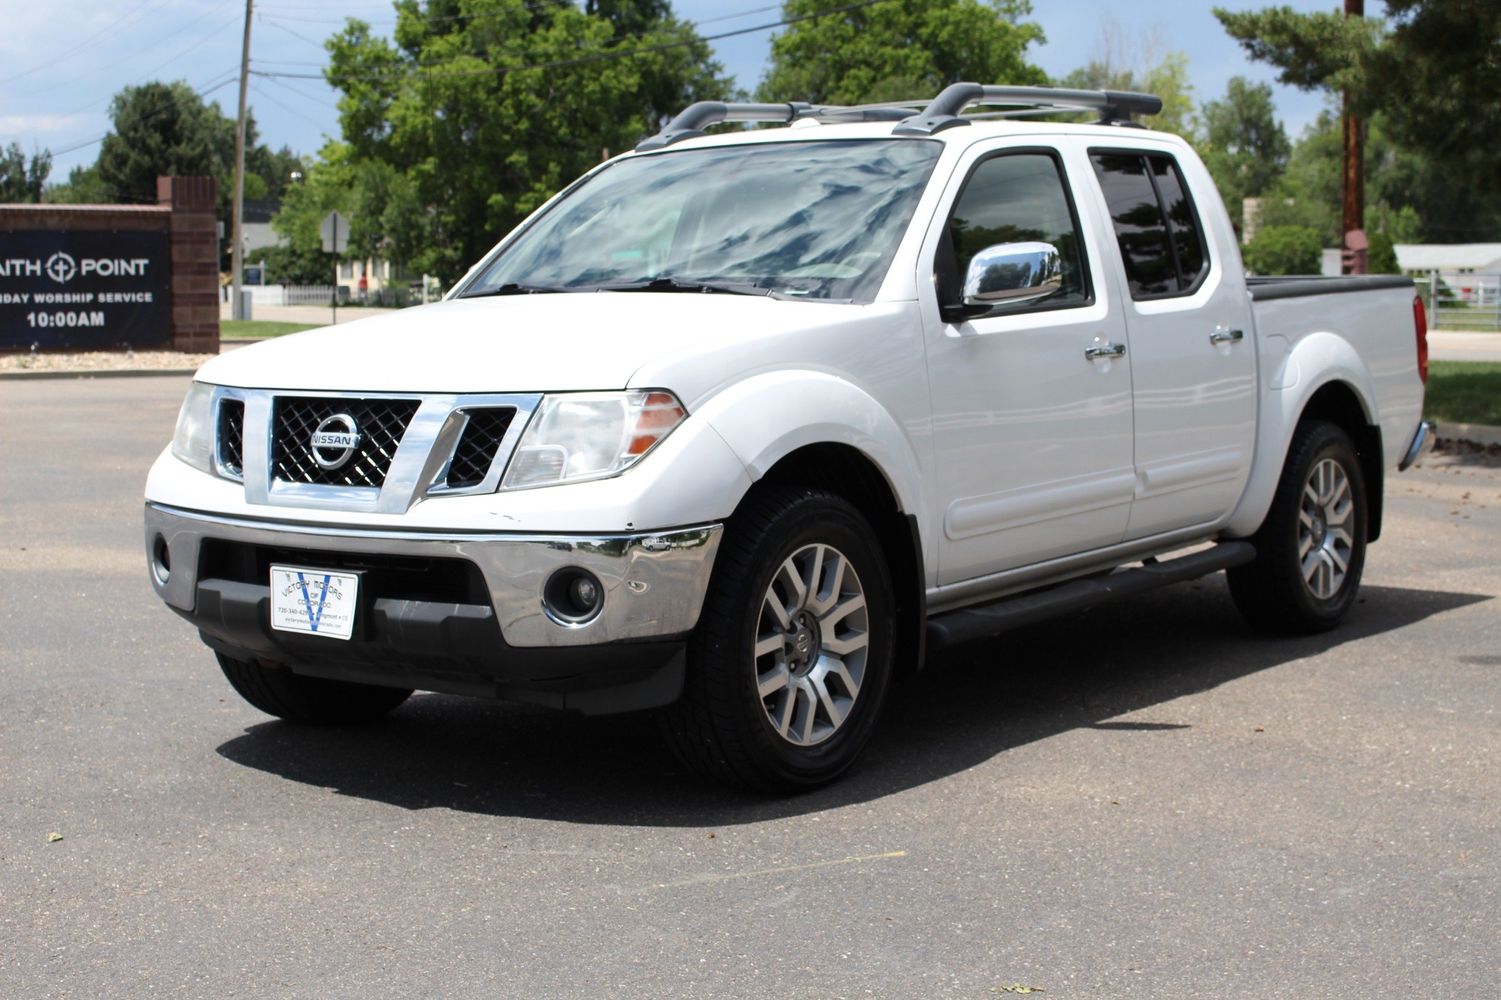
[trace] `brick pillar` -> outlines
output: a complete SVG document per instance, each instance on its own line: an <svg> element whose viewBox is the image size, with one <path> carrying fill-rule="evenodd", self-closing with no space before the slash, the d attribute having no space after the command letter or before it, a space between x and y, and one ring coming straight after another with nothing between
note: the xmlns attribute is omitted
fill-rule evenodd
<svg viewBox="0 0 1501 1000"><path fill-rule="evenodd" d="M172 346L174 350L192 353L216 353L220 350L218 259L217 229L215 215L215 183L212 177L159 177L158 182L158 204L171 210L170 236L172 271Z"/></svg>

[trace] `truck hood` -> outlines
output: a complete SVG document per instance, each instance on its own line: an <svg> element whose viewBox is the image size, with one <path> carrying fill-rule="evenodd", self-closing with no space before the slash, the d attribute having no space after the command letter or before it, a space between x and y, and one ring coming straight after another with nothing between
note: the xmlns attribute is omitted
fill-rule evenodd
<svg viewBox="0 0 1501 1000"><path fill-rule="evenodd" d="M722 294L601 292L544 294L452 300L261 342L211 359L197 374L203 381L246 388L309 391L470 393L534 392L628 388L637 372L688 397L705 387L668 385L679 360L723 352L743 358L749 342L840 327L885 308ZM704 364L685 366L702 373Z"/></svg>

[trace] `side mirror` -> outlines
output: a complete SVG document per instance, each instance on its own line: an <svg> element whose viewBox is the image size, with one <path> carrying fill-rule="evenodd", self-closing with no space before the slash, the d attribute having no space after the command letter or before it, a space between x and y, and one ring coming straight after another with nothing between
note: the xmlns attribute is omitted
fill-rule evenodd
<svg viewBox="0 0 1501 1000"><path fill-rule="evenodd" d="M1060 253L1053 244L1038 242L1020 242L994 245L981 250L971 261L966 274L963 289L963 302L966 307L992 307L998 305L1026 303L1039 300L1055 293L1062 287L1063 279Z"/></svg>

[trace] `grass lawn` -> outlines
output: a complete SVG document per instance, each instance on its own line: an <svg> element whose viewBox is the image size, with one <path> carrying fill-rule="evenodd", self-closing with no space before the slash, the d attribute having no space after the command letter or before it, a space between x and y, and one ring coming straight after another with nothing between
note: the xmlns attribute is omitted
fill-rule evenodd
<svg viewBox="0 0 1501 1000"><path fill-rule="evenodd" d="M1425 415L1430 419L1452 422L1501 426L1501 362L1432 361L1425 396Z"/></svg>
<svg viewBox="0 0 1501 1000"><path fill-rule="evenodd" d="M221 320L221 338L230 340L273 337L315 328L322 324L312 324L272 321L240 320Z"/></svg>

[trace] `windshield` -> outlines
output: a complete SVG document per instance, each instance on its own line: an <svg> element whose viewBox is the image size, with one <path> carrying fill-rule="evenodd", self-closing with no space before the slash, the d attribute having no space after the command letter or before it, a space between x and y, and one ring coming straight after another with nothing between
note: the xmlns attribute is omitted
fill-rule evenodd
<svg viewBox="0 0 1501 1000"><path fill-rule="evenodd" d="M677 151L624 159L589 179L529 227L465 289L464 296L550 291L646 288L655 291L727 291L849 301L870 301L878 288L941 148L937 143L908 140L870 140L791 142Z"/></svg>

